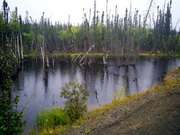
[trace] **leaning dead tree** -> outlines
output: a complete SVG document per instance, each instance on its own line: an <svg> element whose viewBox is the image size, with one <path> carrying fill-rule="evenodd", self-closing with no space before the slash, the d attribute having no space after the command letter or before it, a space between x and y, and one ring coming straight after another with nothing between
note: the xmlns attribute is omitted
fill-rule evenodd
<svg viewBox="0 0 180 135"><path fill-rule="evenodd" d="M73 62L74 64L77 60L82 54L82 52L80 52L77 57L73 60Z"/></svg>
<svg viewBox="0 0 180 135"><path fill-rule="evenodd" d="M84 61L85 57L87 56L90 51L94 48L94 43L85 54L80 60L79 62L81 66L85 64L87 63L85 62Z"/></svg>

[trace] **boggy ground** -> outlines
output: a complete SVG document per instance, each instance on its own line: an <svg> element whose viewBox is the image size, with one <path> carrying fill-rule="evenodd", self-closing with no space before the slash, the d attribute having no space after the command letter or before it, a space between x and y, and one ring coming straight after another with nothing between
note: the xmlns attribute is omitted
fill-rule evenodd
<svg viewBox="0 0 180 135"><path fill-rule="evenodd" d="M178 69L168 72L165 78L163 83L158 85L143 93L126 98L120 101L115 101L110 105L105 106L101 109L97 109L86 116L84 120L81 120L82 125L72 126L65 131L60 134L65 135L81 135L85 134L94 135L180 135L180 67Z"/></svg>

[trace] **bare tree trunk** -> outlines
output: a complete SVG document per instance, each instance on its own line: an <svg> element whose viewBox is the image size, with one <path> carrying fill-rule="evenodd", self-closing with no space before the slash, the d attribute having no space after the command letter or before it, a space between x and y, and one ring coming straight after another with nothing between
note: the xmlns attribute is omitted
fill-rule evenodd
<svg viewBox="0 0 180 135"><path fill-rule="evenodd" d="M22 38L22 34L20 32L20 46L21 50L20 48L21 56L22 61L24 59L23 52L23 45Z"/></svg>
<svg viewBox="0 0 180 135"><path fill-rule="evenodd" d="M17 34L17 54L19 62L20 62L20 51L19 38Z"/></svg>
<svg viewBox="0 0 180 135"><path fill-rule="evenodd" d="M31 52L33 50L33 46L35 37L33 33L33 38L31 44Z"/></svg>
<svg viewBox="0 0 180 135"><path fill-rule="evenodd" d="M42 44L41 51L43 63L44 66L45 58L45 44L44 37L45 39L44 35L44 31L43 34L43 39Z"/></svg>
<svg viewBox="0 0 180 135"><path fill-rule="evenodd" d="M49 58L47 54L46 57L46 66L49 67L50 67L49 62Z"/></svg>
<svg viewBox="0 0 180 135"><path fill-rule="evenodd" d="M44 65L44 60L45 58L44 53L44 49L45 48L41 47L40 46L41 52L43 63Z"/></svg>
<svg viewBox="0 0 180 135"><path fill-rule="evenodd" d="M108 50L105 55L104 53L103 60L103 64L106 65L107 65L108 52Z"/></svg>
<svg viewBox="0 0 180 135"><path fill-rule="evenodd" d="M75 63L78 58L79 58L82 53L81 51L75 59L74 59L73 63Z"/></svg>

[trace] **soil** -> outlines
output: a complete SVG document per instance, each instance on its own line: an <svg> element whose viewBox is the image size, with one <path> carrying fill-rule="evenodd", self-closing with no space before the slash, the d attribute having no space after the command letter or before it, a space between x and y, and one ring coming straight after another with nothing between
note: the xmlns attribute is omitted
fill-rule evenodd
<svg viewBox="0 0 180 135"><path fill-rule="evenodd" d="M180 74L180 69L172 74L166 75L167 80L175 79L178 80L175 84L170 84L163 87L155 87L155 90L150 90L143 93L139 96L135 96L130 98L126 101L119 104L115 107L108 108L104 112L95 114L86 118L86 122L79 126L72 128L72 127L61 134L66 135L81 135L85 134L94 135L180 135L180 80L179 82Z"/></svg>

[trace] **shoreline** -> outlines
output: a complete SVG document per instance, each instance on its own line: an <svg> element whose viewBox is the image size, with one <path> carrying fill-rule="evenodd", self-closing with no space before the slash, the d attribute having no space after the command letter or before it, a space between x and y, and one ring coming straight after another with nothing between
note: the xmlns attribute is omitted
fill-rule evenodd
<svg viewBox="0 0 180 135"><path fill-rule="evenodd" d="M151 54L149 53L139 53L138 56L151 57L175 57L180 58L180 54L175 54L171 55L160 53L156 54L156 53ZM80 54L78 53L51 53L53 54L49 54L49 56L55 56L60 57L58 56L69 57L76 57ZM107 54L105 53L92 53L88 54L85 54L88 56L92 56L99 57L97 56L101 57ZM37 55L32 53L30 54L24 54L24 57L38 57L42 55ZM122 54L117 54L119 55L113 54L109 54L110 58L111 57L123 56ZM130 54L127 56L133 56L136 54ZM86 53L82 53L82 55L86 55L84 54ZM127 55L124 55L124 57L125 56Z"/></svg>
<svg viewBox="0 0 180 135"><path fill-rule="evenodd" d="M82 119L77 120L75 124L63 126L59 126L54 129L43 130L42 132L37 134L43 135L50 134L74 135L89 134L95 135L112 133L115 134L159 134L168 132L170 134L175 134L180 131L180 127L176 121L174 121L174 117L180 121L180 103L178 102L180 99L180 67L176 68L176 69L168 71L165 76L163 82L156 85L142 92L125 97L120 100L113 100L112 103L101 106L102 107L93 108L93 111L89 111ZM166 127L170 127L170 129L166 130ZM163 123L156 123L160 121ZM145 123L146 127L143 127Z"/></svg>
<svg viewBox="0 0 180 135"><path fill-rule="evenodd" d="M177 134L180 130L180 126L178 122L180 119L180 102L179 104L180 96L180 66L179 68L169 71L166 74L163 82L159 84L154 86L146 91L142 92L138 94L135 94L129 97L126 97L121 100L104 106L91 112L85 116L83 120L79 120L76 126L70 126L63 132L61 134L65 134L72 135L74 134L79 135L83 133L86 134L98 135L103 134L107 134L107 135L111 133L116 134Z"/></svg>

